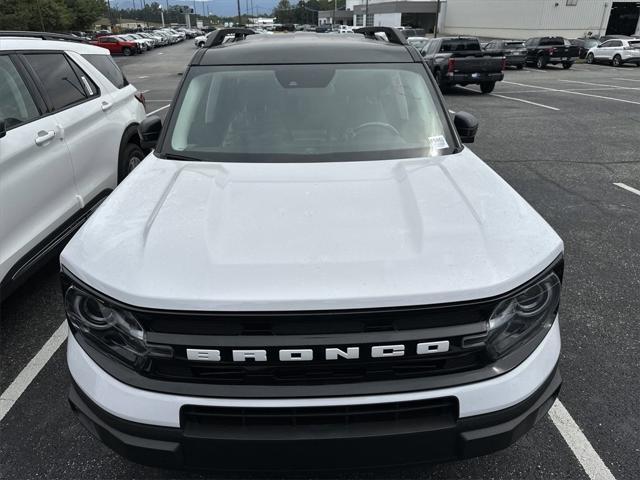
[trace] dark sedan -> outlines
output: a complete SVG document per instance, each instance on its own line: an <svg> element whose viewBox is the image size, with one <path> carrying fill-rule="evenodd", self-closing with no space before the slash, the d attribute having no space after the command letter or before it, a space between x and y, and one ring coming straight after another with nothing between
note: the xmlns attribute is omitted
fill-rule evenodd
<svg viewBox="0 0 640 480"><path fill-rule="evenodd" d="M484 46L483 50L487 51L489 53L497 54L502 52L506 59L506 66L516 67L517 69L521 69L525 66L526 50L523 41L515 40L493 40Z"/></svg>
<svg viewBox="0 0 640 480"><path fill-rule="evenodd" d="M579 47L579 59L585 59L589 50L590 49L598 45L600 41L594 38L578 38L576 39L570 39L569 42L573 45Z"/></svg>

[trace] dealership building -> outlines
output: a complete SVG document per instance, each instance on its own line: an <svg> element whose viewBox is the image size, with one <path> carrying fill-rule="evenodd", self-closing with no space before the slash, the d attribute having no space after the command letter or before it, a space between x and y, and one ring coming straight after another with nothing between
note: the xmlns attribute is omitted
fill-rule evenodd
<svg viewBox="0 0 640 480"><path fill-rule="evenodd" d="M640 35L640 1L636 0L443 0L400 0L396 1L382 0L346 0L346 9L338 11L334 22L333 11L319 12L319 23L337 23L358 26L407 26L433 31L436 20L436 11L440 2L439 31L453 35L473 35L496 38L523 38L557 35L573 38L589 35L597 36L608 34Z"/></svg>

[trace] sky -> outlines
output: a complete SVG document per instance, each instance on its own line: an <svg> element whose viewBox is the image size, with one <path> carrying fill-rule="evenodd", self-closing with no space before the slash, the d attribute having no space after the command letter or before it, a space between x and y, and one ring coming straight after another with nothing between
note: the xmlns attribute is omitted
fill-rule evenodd
<svg viewBox="0 0 640 480"><path fill-rule="evenodd" d="M168 0L169 5L187 5L192 8L197 8L198 14L202 15L203 9L206 14L208 8L209 13L221 16L230 16L237 15L237 4L236 0L210 0L206 1L198 0ZM272 10L278 2L278 0L252 0L254 8L257 14L270 14ZM112 6L116 7L116 2L119 8L133 8L135 2L136 8L140 8L142 0L110 0ZM244 14L251 5L250 0L240 0L241 11ZM166 8L167 0L155 0ZM154 0L145 0L148 5Z"/></svg>

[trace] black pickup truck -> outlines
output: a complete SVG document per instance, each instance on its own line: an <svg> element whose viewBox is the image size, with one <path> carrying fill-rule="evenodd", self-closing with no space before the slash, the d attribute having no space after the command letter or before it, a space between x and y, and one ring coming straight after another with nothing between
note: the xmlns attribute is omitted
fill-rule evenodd
<svg viewBox="0 0 640 480"><path fill-rule="evenodd" d="M483 93L490 93L494 89L496 81L500 81L504 78L505 58L501 53L493 54L482 50L478 39L474 37L444 37L431 40L422 50L422 54L441 89L446 90L449 86L458 85L479 84Z"/></svg>
<svg viewBox="0 0 640 480"><path fill-rule="evenodd" d="M562 64L564 69L569 69L579 56L579 47L573 45L567 40L562 37L536 37L528 39L524 44L527 50L526 59L526 64L533 64L539 69L543 69L549 64Z"/></svg>

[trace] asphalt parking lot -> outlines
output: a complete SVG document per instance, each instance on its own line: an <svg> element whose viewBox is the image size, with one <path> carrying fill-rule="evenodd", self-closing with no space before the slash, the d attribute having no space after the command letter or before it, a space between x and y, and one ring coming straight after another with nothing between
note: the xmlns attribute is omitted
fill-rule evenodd
<svg viewBox="0 0 640 480"><path fill-rule="evenodd" d="M546 417L513 447L492 456L428 467L411 467L369 472L331 472L322 476L346 478L520 479L601 479L634 480L640 478L640 374L640 166L640 68L579 64L568 70L553 66L545 70L509 70L492 95L480 95L478 87L454 88L445 97L450 111L469 111L480 120L480 129L472 150L489 164L539 211L565 241L565 273L563 301L560 314L563 343L561 366L564 383L559 399L584 435L572 438L572 428L562 425L563 417ZM66 399L69 382L63 342L52 336L64 320L56 261L51 263L0 306L0 393L15 382L30 362L37 374L18 398L1 400L14 405L0 422L0 478L225 478L220 474L167 471L138 466L120 458L87 433L70 412ZM182 72L195 49L191 40L139 56L116 59L129 79L147 97L147 111L164 116ZM44 347L44 355L59 346L40 371L32 360Z"/></svg>

